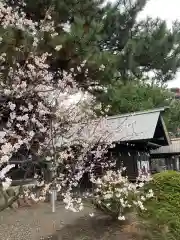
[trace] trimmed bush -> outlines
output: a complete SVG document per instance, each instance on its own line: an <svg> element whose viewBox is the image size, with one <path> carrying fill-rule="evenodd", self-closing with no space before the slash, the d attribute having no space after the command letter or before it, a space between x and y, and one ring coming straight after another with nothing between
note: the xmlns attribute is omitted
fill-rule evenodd
<svg viewBox="0 0 180 240"><path fill-rule="evenodd" d="M153 180L146 184L145 188L153 190L155 197L146 202L145 206L148 210L146 212L142 212L139 214L143 221L144 228L146 228L146 239L161 239L176 240L180 239L180 173L175 171L166 171L154 175Z"/></svg>

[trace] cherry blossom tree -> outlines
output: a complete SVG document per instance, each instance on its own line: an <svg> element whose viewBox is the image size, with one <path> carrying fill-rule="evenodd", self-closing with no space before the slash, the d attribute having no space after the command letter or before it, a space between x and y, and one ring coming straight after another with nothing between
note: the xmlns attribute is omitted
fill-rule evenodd
<svg viewBox="0 0 180 240"><path fill-rule="evenodd" d="M57 37L62 39L65 34L71 34L71 26L68 22L61 24L62 32L56 32L57 28L51 16L53 10L53 6L49 7L46 12L44 19L37 22L33 20L23 12L24 3L20 1L18 6L14 7L7 4L5 0L0 2L0 68L1 72L0 91L0 114L1 119L0 132L0 179L3 189L7 189L11 184L12 179L7 176L9 172L14 166L11 160L15 158L21 158L21 160L29 163L25 177L31 172L37 181L37 186L41 187L40 196L30 190L24 190L23 194L37 201L45 199L47 192L50 192L52 186L56 186L57 190L63 197L66 208L76 212L83 209L82 199L76 190L80 185L80 183L85 173L89 174L90 181L94 184L99 176L96 168L99 166L101 170L106 171L115 166L115 161L108 158L108 149L113 147L112 140L112 134L106 120L102 118L97 119L93 109L94 99L91 95L84 93L84 89L80 86L76 78L83 70L84 78L90 82L89 67L87 59L82 59L73 67L66 71L61 68L52 69L51 63L54 55L59 54L64 45L57 44L53 46L53 50L43 51L44 38L48 35L49 41ZM40 167L42 162L49 162L51 165L51 174L50 178L46 178L45 172ZM99 76L104 74L106 67L101 64L95 70ZM79 100L76 95L80 96Z"/></svg>
<svg viewBox="0 0 180 240"><path fill-rule="evenodd" d="M87 153L99 142L103 142L107 138L106 129L96 130L100 120L91 122L96 117L92 110L92 106L94 99L90 96L85 98L84 95L77 101L71 101L71 97L80 94L81 90L74 79L75 73L73 67L69 72L59 69L52 71L50 63L53 57L51 52L43 52L41 46L43 39L46 34L52 38L61 37L56 31L54 23L51 19L51 14L53 7L48 8L44 19L36 22L28 18L22 9L23 1L16 7L9 6L5 1L1 1L0 6L1 39L0 46L1 52L0 59L1 79L0 86L1 122L0 141L1 145L0 152L0 168L1 166L0 179L5 190L11 185L11 180L7 175L10 169L14 167L10 159L22 156L25 161L29 161L31 166L30 170L34 169L34 175L37 179L39 185L43 185L43 198L52 182L58 184L58 189L66 188L66 198L74 185L75 187L86 170L85 163L87 159ZM45 160L52 163L54 174L48 183L42 174L37 173L36 168L40 162ZM108 143L103 146L97 146L95 150L98 159L107 147ZM7 32L12 34L12 38L18 35L15 43L7 44ZM88 72L88 68L86 69L86 60L82 60L76 68L81 72L81 68ZM56 170L60 164L65 166L67 174L59 173L58 178ZM65 33L70 33L70 26L66 22L62 27ZM60 51L63 46L57 44L54 48L54 54ZM70 157L73 162L73 168L68 164L64 164ZM72 151L72 146L80 146L78 153ZM102 66L99 71L103 73ZM90 126L88 131L85 126Z"/></svg>

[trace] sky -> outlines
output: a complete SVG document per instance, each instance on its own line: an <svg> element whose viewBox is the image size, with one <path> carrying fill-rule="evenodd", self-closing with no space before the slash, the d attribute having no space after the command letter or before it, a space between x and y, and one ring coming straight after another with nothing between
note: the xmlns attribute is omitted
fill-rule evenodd
<svg viewBox="0 0 180 240"><path fill-rule="evenodd" d="M140 14L139 19L142 19L148 16L155 18L158 17L162 19L167 21L168 26L171 27L172 22L176 20L179 20L180 22L180 0L149 0L149 1L144 9L144 11ZM173 80L168 83L168 87L179 87L180 89L180 72L179 72L174 80Z"/></svg>

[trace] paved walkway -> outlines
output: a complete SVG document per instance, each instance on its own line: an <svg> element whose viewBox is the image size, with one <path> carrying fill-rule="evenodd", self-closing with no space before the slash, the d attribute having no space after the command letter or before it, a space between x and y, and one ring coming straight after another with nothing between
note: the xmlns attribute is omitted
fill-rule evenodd
<svg viewBox="0 0 180 240"><path fill-rule="evenodd" d="M91 212L91 208L87 208L83 211L79 213L73 213L66 210L62 204L58 203L57 208L55 213L51 213L51 207L49 203L43 203L32 206L28 208L23 208L16 210L6 210L0 213L0 240L66 240L94 240L98 239L107 240L107 239L116 240L116 239L127 240L127 236L123 235L123 233L120 233L120 226L114 225L112 227L112 222L101 216L96 216L93 218L89 217L89 213Z"/></svg>

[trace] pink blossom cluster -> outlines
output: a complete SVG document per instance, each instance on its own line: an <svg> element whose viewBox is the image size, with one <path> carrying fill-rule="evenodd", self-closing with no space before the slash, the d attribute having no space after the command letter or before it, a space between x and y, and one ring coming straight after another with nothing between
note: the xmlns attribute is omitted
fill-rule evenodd
<svg viewBox="0 0 180 240"><path fill-rule="evenodd" d="M142 188L144 185L145 181L149 181L149 179L143 178L143 181L140 182L138 178L136 183L133 183L129 182L128 178L123 176L122 177L122 172L125 170L123 169L116 172L111 170L106 172L106 174L101 178L94 179L94 182L96 186L96 188L95 193L96 191L95 198L96 202L100 207L101 205L101 209L108 210L109 213L113 215L119 220L125 220L125 215L128 210L131 209L137 208L143 211L147 209L143 206L146 201L154 196L153 192L150 188L146 193Z"/></svg>

